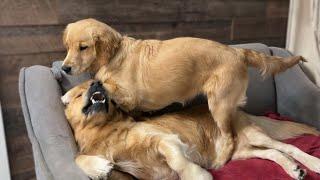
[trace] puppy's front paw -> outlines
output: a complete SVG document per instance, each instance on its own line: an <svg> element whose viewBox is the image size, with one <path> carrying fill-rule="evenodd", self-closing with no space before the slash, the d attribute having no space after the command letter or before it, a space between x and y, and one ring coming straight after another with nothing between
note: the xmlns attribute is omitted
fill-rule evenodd
<svg viewBox="0 0 320 180"><path fill-rule="evenodd" d="M111 171L113 167L113 166L110 161L107 160L98 156L93 156L81 155L76 158L76 163L85 173L88 176L92 179L94 180L99 179L106 179Z"/></svg>

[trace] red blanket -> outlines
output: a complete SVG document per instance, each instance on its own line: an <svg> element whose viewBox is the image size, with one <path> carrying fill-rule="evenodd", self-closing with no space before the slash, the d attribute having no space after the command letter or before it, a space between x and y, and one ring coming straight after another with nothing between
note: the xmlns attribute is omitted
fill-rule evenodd
<svg viewBox="0 0 320 180"><path fill-rule="evenodd" d="M292 179L279 165L271 161L254 158L256 159L241 160L237 160L229 162L225 166L218 170L209 170L213 176L215 180L233 180L237 179L242 180L283 180ZM286 140L284 142L294 145L309 154L320 158L320 136L304 135L299 137ZM307 180L320 180L320 175L314 172L309 170L306 167L307 171L307 176L304 178ZM285 117L281 117L274 113L268 113L265 115L273 119L286 120L291 120Z"/></svg>

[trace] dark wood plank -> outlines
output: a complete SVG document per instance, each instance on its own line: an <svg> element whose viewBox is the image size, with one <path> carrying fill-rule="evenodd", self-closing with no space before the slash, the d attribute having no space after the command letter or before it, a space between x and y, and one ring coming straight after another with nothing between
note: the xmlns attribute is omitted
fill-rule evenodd
<svg viewBox="0 0 320 180"><path fill-rule="evenodd" d="M265 17L265 9L266 1L256 0L249 0L251 1L245 0L227 0L229 1L223 0L197 0L199 1L191 0L185 0L184 3L184 8L180 11L182 11L182 19L185 21L211 21L217 19L225 18L242 17Z"/></svg>
<svg viewBox="0 0 320 180"><path fill-rule="evenodd" d="M169 39L177 37L186 36L191 36L195 37L213 39L224 40L228 40L229 38L230 29L231 21L227 20L222 20L218 21L215 21L207 23L198 22L190 23L183 23L185 22L177 23L170 23L150 24L146 24L118 25L114 25L114 28L118 30L122 33L136 38L145 39L163 39L161 40Z"/></svg>
<svg viewBox="0 0 320 180"><path fill-rule="evenodd" d="M183 36L191 36L226 41L229 39L231 20L219 20L210 22L170 23L140 24L117 24L112 26L119 31L124 34L138 38L146 39L151 38L162 39L166 39ZM62 32L65 26L38 26L16 27L8 27L0 28L0 50L0 55L22 54L52 52L60 52L65 50L62 44Z"/></svg>
<svg viewBox="0 0 320 180"><path fill-rule="evenodd" d="M65 26L28 26L18 27L0 27L0 47L2 47L0 50L0 55L16 54L37 53L45 52L62 51L65 49L62 46L62 33Z"/></svg>
<svg viewBox="0 0 320 180"><path fill-rule="evenodd" d="M266 15L268 18L279 17L283 17L287 18L288 17L290 0L267 0L266 9Z"/></svg>
<svg viewBox="0 0 320 180"><path fill-rule="evenodd" d="M12 175L12 179L15 180L36 180L36 177L34 169L24 172Z"/></svg>
<svg viewBox="0 0 320 180"><path fill-rule="evenodd" d="M231 39L233 40L248 39L271 38L280 37L285 37L286 33L287 22L287 18L234 18L232 25L232 35Z"/></svg>
<svg viewBox="0 0 320 180"><path fill-rule="evenodd" d="M13 130L17 127L23 127L20 129L25 129L25 124L22 111L21 110L20 106L15 106L17 107L4 107L2 108L4 120L6 130ZM25 134L27 132L23 130L24 131L9 131L5 134L9 138L13 138L16 136L18 137ZM12 144L14 144L13 142Z"/></svg>
<svg viewBox="0 0 320 180"><path fill-rule="evenodd" d="M15 175L23 174L25 173L34 171L34 163L32 154L27 156L21 157L16 157L16 159L12 160L10 160L10 171L12 176L17 176ZM31 177L32 179L34 174L30 174Z"/></svg>
<svg viewBox="0 0 320 180"><path fill-rule="evenodd" d="M21 0L13 0L15 1L7 0L0 0L0 7L1 11L0 16L0 26L10 26L15 25L19 26L26 25L30 25L53 24L58 24L58 18L56 12L57 8L56 1L46 0L27 0L29 1Z"/></svg>
<svg viewBox="0 0 320 180"><path fill-rule="evenodd" d="M69 1L65 1L59 0L59 18L60 22L71 22L87 17L92 17L107 20L107 22L111 23L142 22L171 22L179 20L179 11L181 4L181 0L148 1L150 0L132 0L106 1L102 0L80 1L73 0ZM71 7L76 9L70 9Z"/></svg>
<svg viewBox="0 0 320 180"><path fill-rule="evenodd" d="M3 114L6 136L10 167L11 175L14 176L18 174L24 173L28 171L32 172L34 168L34 164L32 154L32 148L27 134L23 116L22 112L20 107L15 107L9 108L3 107ZM34 177L34 173L28 173L33 177Z"/></svg>
<svg viewBox="0 0 320 180"><path fill-rule="evenodd" d="M20 101L18 91L18 82L19 72L22 67L26 67L34 65L38 65L51 66L51 63L56 60L60 60L64 58L65 54L64 52L60 52L56 53L48 53L36 54L22 55L18 55L0 56L0 96L1 102L4 107L16 107L20 105Z"/></svg>
<svg viewBox="0 0 320 180"><path fill-rule="evenodd" d="M14 1L5 0L1 2L1 7L4 7L0 17L0 26L25 25L43 25L64 24L88 17L92 17L105 20L110 23L140 23L169 22L194 21L206 21L229 17L251 17L264 16L266 1L256 0L227 0L201 0L197 1L193 0L155 0L151 1L147 0L123 0L115 1L93 0L70 0L66 1L62 0L52 1L48 0L42 1L30 0L32 1L24 1L22 0Z"/></svg>

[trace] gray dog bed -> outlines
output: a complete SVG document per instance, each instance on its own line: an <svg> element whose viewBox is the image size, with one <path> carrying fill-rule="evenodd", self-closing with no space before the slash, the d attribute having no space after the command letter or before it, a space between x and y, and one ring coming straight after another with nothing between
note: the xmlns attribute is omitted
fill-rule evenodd
<svg viewBox="0 0 320 180"><path fill-rule="evenodd" d="M64 115L64 107L60 99L61 95L66 91L77 84L90 78L89 74L85 74L78 77L72 77L65 74L60 70L61 62L54 62L52 68L41 66L34 66L21 69L19 83L19 89L22 107L29 137L32 144L37 179L41 180L56 179L66 180L75 179L79 180L84 179L88 179L82 171L74 164L74 159L77 153L77 148L70 128ZM292 118L299 122L305 123L311 125L320 129L320 89L313 85L304 74L299 66L296 66L279 75L263 80L258 71L252 68L249 69L250 78L249 85L247 92L248 100L245 110L250 113L259 115L267 111L273 111ZM244 44L235 46L249 49L253 49L271 55L286 57L291 55L289 52L283 49L271 47L261 44Z"/></svg>

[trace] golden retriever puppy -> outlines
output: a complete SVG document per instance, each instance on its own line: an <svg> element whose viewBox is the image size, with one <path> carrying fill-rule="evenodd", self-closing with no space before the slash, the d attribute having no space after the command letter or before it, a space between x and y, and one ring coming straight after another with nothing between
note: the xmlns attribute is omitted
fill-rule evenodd
<svg viewBox="0 0 320 180"><path fill-rule="evenodd" d="M172 39L163 41L157 40L140 40L122 35L107 25L94 19L85 19L68 25L65 30L63 38L64 44L68 51L62 69L69 74L78 74L84 72L91 72L96 74L96 78L105 83L111 98L123 109L127 111L135 110L142 111L150 111L160 109L175 102L184 103L199 94L206 94L210 111L223 137L217 144L221 149L217 166L224 165L233 149L233 142L230 122L236 111L238 106L245 103L245 95L248 83L247 68L251 66L259 68L263 74L274 74L285 70L304 59L300 56L284 58L270 56L250 50L234 48L209 40L189 37ZM66 95L63 101L67 103L71 98Z"/></svg>
<svg viewBox="0 0 320 180"><path fill-rule="evenodd" d="M205 169L216 166L221 149L217 146L222 136L209 111L207 106L201 106L156 117L143 117L135 119L116 107L109 97L107 91L100 82L90 81L81 85L76 94L72 94L69 104L66 105L65 114L74 132L75 138L80 150L80 155L76 157L76 164L90 177L94 179L107 177L111 170L115 170L127 173L139 179L157 179L208 180L213 178ZM232 129L235 136L235 150L232 155L232 159L244 159L256 157L273 161L277 163L294 179L303 179L307 171L300 168L293 159L297 160L313 171L320 172L320 160L291 145L277 141L306 133L319 135L319 132L312 128L298 123L271 120L265 117L253 116L238 110L231 122Z"/></svg>

